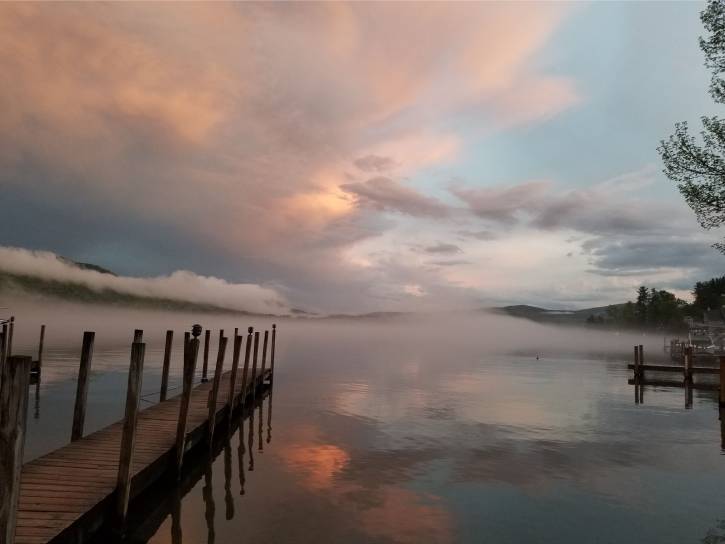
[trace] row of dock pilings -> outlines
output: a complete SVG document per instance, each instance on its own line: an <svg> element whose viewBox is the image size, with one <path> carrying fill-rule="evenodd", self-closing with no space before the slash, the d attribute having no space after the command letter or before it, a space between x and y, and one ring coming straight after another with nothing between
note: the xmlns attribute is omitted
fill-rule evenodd
<svg viewBox="0 0 725 544"><path fill-rule="evenodd" d="M21 475L27 423L28 391L32 376L36 374L39 385L42 367L45 332L45 325L41 325L38 358L12 354L12 342L16 320L12 318L3 324L0 339L0 483L0 544L14 544ZM131 487L134 450L140 403L146 345L143 341L143 330L137 329L134 334L131 350L126 399L119 455L113 523L119 533L123 533L128 511ZM244 402L247 388L254 396L259 378L264 382L268 350L270 354L270 385L273 380L276 340L276 324L272 324L272 332L264 331L260 372L258 373L258 356L260 344L260 332L248 327L241 378L241 394L235 395L242 349L243 337L235 328L229 390L225 408L229 416ZM175 465L173 469L180 478L187 445L187 423L199 349L202 326L197 324L184 335L182 381L175 444ZM83 335L70 440L74 442L83 438L89 384L96 332L86 331ZM220 329L218 351L212 386L209 391L207 403L209 409L207 439L211 445L214 436L220 387L226 349L229 340ZM174 332L170 329L166 334L159 398L159 403L168 399L169 377ZM201 382L207 382L210 331L206 329Z"/></svg>
<svg viewBox="0 0 725 544"><path fill-rule="evenodd" d="M640 390L645 384L645 370L657 372L682 372L683 378L682 384L686 387L696 386L694 379L694 374L716 374L719 378L719 382L718 386L719 394L718 398L720 407L725 407L725 355L717 356L718 366L706 365L695 366L695 361L698 356L694 351L693 346L682 346L682 367L676 366L656 365L646 365L644 359L644 354L643 345L634 345L634 364L630 366L634 372L634 383ZM641 391L636 390L636 395L641 395Z"/></svg>

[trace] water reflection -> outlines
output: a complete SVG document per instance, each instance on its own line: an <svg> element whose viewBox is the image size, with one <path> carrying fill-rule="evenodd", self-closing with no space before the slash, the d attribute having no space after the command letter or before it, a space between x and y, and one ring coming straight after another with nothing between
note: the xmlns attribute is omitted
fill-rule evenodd
<svg viewBox="0 0 725 544"><path fill-rule="evenodd" d="M34 407L33 416L37 421L40 417L40 382L41 380L39 375L35 385L34 403Z"/></svg>
<svg viewBox="0 0 725 544"><path fill-rule="evenodd" d="M215 538L214 524L215 504L213 493L213 482L212 459L210 458L206 464L206 468L204 478L204 486L202 491L205 507L205 517L207 528L207 544L214 544Z"/></svg>
<svg viewBox="0 0 725 544"><path fill-rule="evenodd" d="M501 544L524 542L586 543L599 541L628 542L635 533L639 543L674 543L698 541L722 514L721 490L725 487L725 459L717 445L725 429L716 423L712 396L695 389L692 394L695 410L684 410L681 391L648 384L646 406L643 386L635 391L635 404L626 383L629 376L622 356L608 359L486 355L480 345L465 339L430 342L419 331L409 343L395 326L376 329L373 343L355 322L348 329L299 325L301 331L294 339L294 357L276 366L275 445L255 460L255 440L270 442L272 401L241 422L228 447L216 450L211 479L203 462L186 465L199 473L184 481L175 506L168 490L142 514L148 528L137 541L155 544L181 543L194 544L208 541L204 487L214 486L229 518L217 507L213 531L216 544L235 544L243 540L263 542L429 543L492 541ZM119 384L99 371L90 390L106 419L118 419L105 393L113 395ZM244 495L249 465L264 484L253 488L241 504L229 504L229 489L239 481L239 493ZM59 402L58 386L51 395L44 384L42 417L72 401ZM157 506L164 512L152 521ZM285 361L282 343L278 361Z"/></svg>
<svg viewBox="0 0 725 544"><path fill-rule="evenodd" d="M260 402L258 418L258 450L263 453L263 446L264 442L263 437L263 424L264 420L263 415L263 402Z"/></svg>
<svg viewBox="0 0 725 544"><path fill-rule="evenodd" d="M255 411L253 407L250 412L248 432L248 444L249 462L248 471L251 472L254 470L254 416Z"/></svg>
<svg viewBox="0 0 725 544"><path fill-rule="evenodd" d="M181 498L181 489L177 484L171 492L171 507L172 505L171 514L171 538L172 544L182 544L181 507L182 509Z"/></svg>
<svg viewBox="0 0 725 544"><path fill-rule="evenodd" d="M272 424L271 426L272 418L272 409L273 395L272 388L270 388L270 393L268 399L268 406L267 429L267 436L266 440L268 444L271 442L271 436Z"/></svg>
<svg viewBox="0 0 725 544"><path fill-rule="evenodd" d="M159 532L168 522L167 537L160 540L174 544L194 544L199 541L192 526L185 540L182 536L182 528L189 518L195 515L192 492L201 484L200 492L203 511L205 534L204 541L213 544L218 540L216 521L216 503L214 494L215 476L214 466L218 459L223 464L225 521L233 521L236 513L232 490L233 468L232 451L233 441L238 439L238 463L240 494L245 494L245 445L244 424L248 420L249 430L253 430L253 413L260 409L269 392L257 396L257 405L246 408L233 418L229 433L225 435L219 434L211 448L200 447L190 452L191 458L184 465L184 471L178 483L174 479L156 484L138 500L132 503L126 534L121 538L124 544L139 544L153 541L160 536ZM94 541L100 544L111 540L110 534L101 534ZM188 499L192 499L188 512L182 517L182 506Z"/></svg>
<svg viewBox="0 0 725 544"><path fill-rule="evenodd" d="M245 453L244 432L244 420L241 418L240 423L239 431L238 460L239 482L240 486L240 495L245 495L245 461L244 457Z"/></svg>

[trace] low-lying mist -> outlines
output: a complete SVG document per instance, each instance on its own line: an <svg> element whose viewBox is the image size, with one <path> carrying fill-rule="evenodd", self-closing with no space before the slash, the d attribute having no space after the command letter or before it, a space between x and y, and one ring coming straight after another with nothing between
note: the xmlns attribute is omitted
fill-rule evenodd
<svg viewBox="0 0 725 544"><path fill-rule="evenodd" d="M237 326L242 333L249 325L258 330L270 329L273 322L279 327L278 350L287 360L294 360L296 346L319 346L319 357L326 357L325 345L336 344L335 355L343 365L348 354L355 353L355 359L360 361L360 354L382 350L391 354L390 361L394 364L396 354L426 351L439 357L442 365L458 357L475 358L479 354L517 354L546 357L559 356L595 356L630 357L633 344L643 344L653 356L662 353L663 337L540 324L523 319L481 312L404 315L376 318L328 318L250 317L225 314L154 311L50 301L14 299L2 303L9 309L1 311L16 318L14 353L35 353L40 325L46 324L46 347L80 348L83 330L96 331L96 345L121 348L130 347L134 329L144 329L144 342L157 350L163 346L165 331L173 328L178 338L196 322L213 331L212 337L216 338L220 328L229 336Z"/></svg>

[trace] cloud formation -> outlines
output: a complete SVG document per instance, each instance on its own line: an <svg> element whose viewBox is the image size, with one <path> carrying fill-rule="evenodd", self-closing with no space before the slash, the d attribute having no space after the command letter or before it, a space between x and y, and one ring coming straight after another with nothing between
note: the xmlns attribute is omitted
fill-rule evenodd
<svg viewBox="0 0 725 544"><path fill-rule="evenodd" d="M347 183L340 186L342 190L355 196L357 204L361 206L368 206L381 211L394 211L418 217L445 217L448 213L448 208L437 199L426 196L387 177L376 177L363 182Z"/></svg>
<svg viewBox="0 0 725 544"><path fill-rule="evenodd" d="M692 231L690 217L670 201L643 198L641 177L565 186L552 170L525 176L495 174L498 185L489 183L496 164L517 162L499 152L496 136L517 139L579 110L589 98L563 65L552 65L548 48L574 8L564 4L470 3L119 4L103 6L92 4L0 4L0 71L14 76L0 88L0 244L44 249L108 267L128 276L158 276L170 282L180 270L192 270L206 281L222 277L230 285L274 285L282 300L315 311L356 311L470 305L503 292L505 282L537 283L540 292L553 292L538 270L558 270L553 256L572 255L567 269L615 274L665 268L635 255L659 250L642 242ZM582 126L573 123L557 134L579 134ZM432 239L444 250L414 252L410 246L433 248ZM430 259L463 252L467 259ZM586 239L601 244L587 251L581 247ZM257 301L269 293L244 293Z"/></svg>
<svg viewBox="0 0 725 544"><path fill-rule="evenodd" d="M462 249L458 246L454 244L449 243L439 242L440 243L423 248L424 252L435 254L452 254L461 253Z"/></svg>
<svg viewBox="0 0 725 544"><path fill-rule="evenodd" d="M391 157L384 157L370 154L354 160L354 165L360 170L367 173L381 173L392 169L398 165Z"/></svg>

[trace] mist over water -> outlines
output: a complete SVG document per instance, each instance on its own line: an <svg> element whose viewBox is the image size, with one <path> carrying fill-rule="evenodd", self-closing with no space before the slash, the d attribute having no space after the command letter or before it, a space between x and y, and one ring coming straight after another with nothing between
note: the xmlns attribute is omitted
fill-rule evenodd
<svg viewBox="0 0 725 544"><path fill-rule="evenodd" d="M683 389L647 388L643 404L636 405L627 367L633 344L643 344L649 361L662 356L662 337L548 326L504 316L479 313L447 313L379 319L300 320L147 311L33 301L11 301L17 323L15 353L35 353L40 323L47 325L44 371L37 404L32 390L26 456L29 460L68 442L82 330L97 331L85 431L92 432L122 417L133 328L143 329L147 344L142 407L157 402L165 330L175 329L171 387L179 386L182 335L195 321L212 330L211 360L215 356L219 327L231 336L235 328L278 329L274 392L230 440L182 499L180 525L174 529L170 513L146 541L158 544L171 542L233 544L246 539L264 542L502 542L710 542L724 533L719 527L725 515L720 499L725 479L717 406L712 392L696 392L692 409L686 410Z"/></svg>

